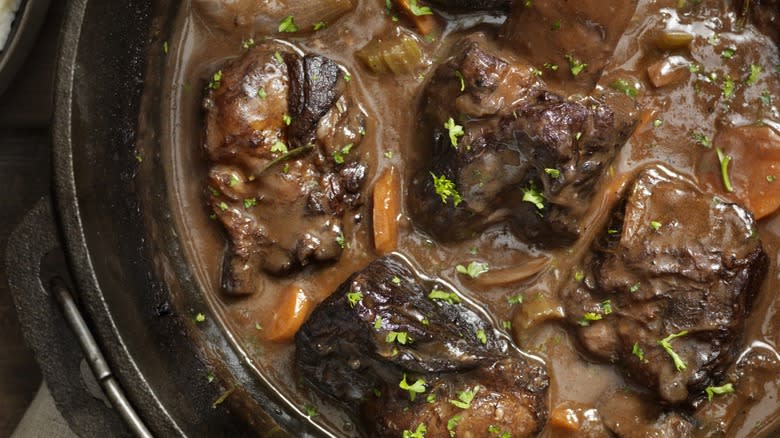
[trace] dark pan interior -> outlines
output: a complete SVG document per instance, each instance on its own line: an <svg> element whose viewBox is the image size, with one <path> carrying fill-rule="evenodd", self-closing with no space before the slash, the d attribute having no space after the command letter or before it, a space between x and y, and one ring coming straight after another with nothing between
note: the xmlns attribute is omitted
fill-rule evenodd
<svg viewBox="0 0 780 438"><path fill-rule="evenodd" d="M162 44L160 40L180 4L139 0L112 2L77 0L71 2L63 36L57 83L54 156L56 204L70 265L78 287L77 294L112 368L131 401L151 430L158 436L288 436L282 429L296 436L309 436L313 434L250 372L213 317L183 257L169 211L169 203L156 133L158 117L149 116L145 108L159 108L159 57L148 55ZM207 321L195 323L194 314L204 312ZM214 403L230 390L230 395L215 408Z"/></svg>

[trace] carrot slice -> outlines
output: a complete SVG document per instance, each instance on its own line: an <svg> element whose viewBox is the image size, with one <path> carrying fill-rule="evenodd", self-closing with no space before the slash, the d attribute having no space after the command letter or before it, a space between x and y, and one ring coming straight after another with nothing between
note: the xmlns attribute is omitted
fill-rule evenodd
<svg viewBox="0 0 780 438"><path fill-rule="evenodd" d="M282 342L291 340L300 327L306 319L312 308L313 303L308 297L305 290L297 284L293 284L282 291L281 299L275 310L267 327L263 332L265 338L271 341Z"/></svg>
<svg viewBox="0 0 780 438"><path fill-rule="evenodd" d="M397 0L395 1L399 8L414 24L420 34L426 36L434 32L437 27L437 22L434 15L416 15L412 10L411 5L409 0Z"/></svg>
<svg viewBox="0 0 780 438"><path fill-rule="evenodd" d="M379 255L383 255L396 249L398 236L398 226L401 202L401 193L400 176L395 167L389 167L380 177L375 186L373 196L373 223L374 245L376 250Z"/></svg>

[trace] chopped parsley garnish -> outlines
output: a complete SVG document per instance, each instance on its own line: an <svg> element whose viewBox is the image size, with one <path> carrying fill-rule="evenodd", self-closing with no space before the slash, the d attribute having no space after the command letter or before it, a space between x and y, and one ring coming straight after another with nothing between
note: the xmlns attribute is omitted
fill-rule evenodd
<svg viewBox="0 0 780 438"><path fill-rule="evenodd" d="M637 97L638 93L638 90L635 85L631 84L627 79L621 78L612 82L610 85L611 88L633 98Z"/></svg>
<svg viewBox="0 0 780 438"><path fill-rule="evenodd" d="M398 276L394 276L391 280L392 283L396 285L400 285L401 284L401 280Z"/></svg>
<svg viewBox="0 0 780 438"><path fill-rule="evenodd" d="M377 315L374 322L374 328L377 330L381 329L382 325L382 321L383 323L381 316Z"/></svg>
<svg viewBox="0 0 780 438"><path fill-rule="evenodd" d="M240 183L240 181L238 177L234 174L231 174L230 176L229 185L230 187L234 187Z"/></svg>
<svg viewBox="0 0 780 438"><path fill-rule="evenodd" d="M451 144L456 149L458 145L458 138L465 135L465 133L462 125L457 125L451 116L445 124L444 123L444 128L448 130L450 140Z"/></svg>
<svg viewBox="0 0 780 438"><path fill-rule="evenodd" d="M764 90L760 96L760 100L763 106L768 107L772 105L772 97L768 90Z"/></svg>
<svg viewBox="0 0 780 438"><path fill-rule="evenodd" d="M665 338L658 341L658 344L669 354L673 361L676 369L678 372L687 368L685 363L673 349L671 345L671 341L679 337L685 336L688 332L686 329L676 334L671 334Z"/></svg>
<svg viewBox="0 0 780 438"><path fill-rule="evenodd" d="M220 88L221 84L222 77L223 75L221 70L219 70L213 74L211 79L207 87L209 89L216 90Z"/></svg>
<svg viewBox="0 0 780 438"><path fill-rule="evenodd" d="M284 154L288 153L288 149L286 145L282 142L277 140L272 146L270 150L271 152L275 152Z"/></svg>
<svg viewBox="0 0 780 438"><path fill-rule="evenodd" d="M554 22L551 26L551 30L556 31L560 29L561 27L561 23L559 19L558 21Z"/></svg>
<svg viewBox="0 0 780 438"><path fill-rule="evenodd" d="M653 125L656 129L657 128L663 125L663 120L659 119L655 119L653 123Z"/></svg>
<svg viewBox="0 0 780 438"><path fill-rule="evenodd" d="M456 430L458 424L461 420L462 419L462 415L458 414L450 418L447 423L447 430L448 430L451 437L455 437L455 428Z"/></svg>
<svg viewBox="0 0 780 438"><path fill-rule="evenodd" d="M221 209L219 210L225 211L229 208L227 204L223 201L224 202L220 202L218 206Z"/></svg>
<svg viewBox="0 0 780 438"><path fill-rule="evenodd" d="M350 307L353 307L363 299L363 295L362 292L358 291L354 291L346 294L346 296L350 305Z"/></svg>
<svg viewBox="0 0 780 438"><path fill-rule="evenodd" d="M761 74L762 70L761 66L754 64L753 63L750 67L750 72L745 82L748 86L755 84L759 78L760 74Z"/></svg>
<svg viewBox="0 0 780 438"><path fill-rule="evenodd" d="M576 271L574 275L574 277L575 281L579 282L583 280L585 277L585 275L583 271Z"/></svg>
<svg viewBox="0 0 780 438"><path fill-rule="evenodd" d="M465 89L465 79L461 72L459 71L455 71L455 76L460 82L460 92L463 92Z"/></svg>
<svg viewBox="0 0 780 438"><path fill-rule="evenodd" d="M641 286L641 283L636 283L629 288L629 292L633 293L638 292Z"/></svg>
<svg viewBox="0 0 780 438"><path fill-rule="evenodd" d="M312 418L312 417L316 417L318 414L317 408L313 406L309 405L305 405L304 408L306 412L306 416Z"/></svg>
<svg viewBox="0 0 780 438"><path fill-rule="evenodd" d="M536 77L542 77L543 75L543 71L533 67L531 67L530 70L532 75Z"/></svg>
<svg viewBox="0 0 780 438"><path fill-rule="evenodd" d="M459 400L454 400L450 399L449 403L459 408L464 409L469 409L471 402L479 391L480 387L477 385L472 388L462 391L457 394Z"/></svg>
<svg viewBox="0 0 780 438"><path fill-rule="evenodd" d="M432 10L426 6L421 7L418 5L416 0L409 0L409 8L412 13L416 16L431 15L433 14Z"/></svg>
<svg viewBox="0 0 780 438"><path fill-rule="evenodd" d="M710 386L705 389L708 397L708 401L712 401L714 395L722 395L727 394L735 392L733 386L730 382L721 386L716 387Z"/></svg>
<svg viewBox="0 0 780 438"><path fill-rule="evenodd" d="M327 23L323 21L322 21L315 23L313 26L313 31L317 31L327 27Z"/></svg>
<svg viewBox="0 0 780 438"><path fill-rule="evenodd" d="M543 193L539 192L532 184L530 187L523 189L523 196L522 201L531 203L539 210L544 210L544 204L545 199Z"/></svg>
<svg viewBox="0 0 780 438"><path fill-rule="evenodd" d="M557 169L553 168L545 168L544 170L546 174L555 179L559 178L561 176L561 172Z"/></svg>
<svg viewBox="0 0 780 438"><path fill-rule="evenodd" d="M488 344L487 343L487 337L485 332L484 329L478 329L475 334L477 339L484 345Z"/></svg>
<svg viewBox="0 0 780 438"><path fill-rule="evenodd" d="M255 47L256 44L253 38L252 39L251 37L246 40L243 40L241 44L243 49L249 49L253 47Z"/></svg>
<svg viewBox="0 0 780 438"><path fill-rule="evenodd" d="M421 394L425 392L426 388L426 382L421 378L416 380L413 384L409 384L406 379L407 377L404 372L402 381L399 383L399 387L403 390L408 391L410 395L410 400L413 401L415 400L417 394Z"/></svg>
<svg viewBox="0 0 780 438"><path fill-rule="evenodd" d="M505 320L501 322L501 326L506 330L511 330L512 328L512 322L508 320Z"/></svg>
<svg viewBox="0 0 780 438"><path fill-rule="evenodd" d="M569 64L570 70L573 76L577 77L579 74L587 68L588 64L583 63L575 58L571 55L567 55L565 57Z"/></svg>
<svg viewBox="0 0 780 438"><path fill-rule="evenodd" d="M344 78L345 82L350 82L352 77L351 76L350 74L344 74ZM362 134L363 135L365 135L364 131ZM362 126L361 129L364 129Z"/></svg>
<svg viewBox="0 0 780 438"><path fill-rule="evenodd" d="M712 146L712 142L710 138L709 138L704 134L700 132L691 132L691 138L697 143L705 147L709 148Z"/></svg>
<svg viewBox="0 0 780 438"><path fill-rule="evenodd" d="M436 399L436 394L434 393L429 393L426 397L426 402L429 403L435 403Z"/></svg>
<svg viewBox="0 0 780 438"><path fill-rule="evenodd" d="M281 32L291 33L296 32L299 30L298 26L294 23L294 19L292 15L286 17L280 22L278 27L278 31Z"/></svg>
<svg viewBox="0 0 780 438"><path fill-rule="evenodd" d="M726 76L723 81L722 90L722 94L725 99L730 99L734 95L735 87L735 81L728 76Z"/></svg>
<svg viewBox="0 0 780 438"><path fill-rule="evenodd" d="M734 190L729 176L728 167L731 160L731 157L727 155L718 147L716 147L716 151L718 159L720 163L720 167L722 179L725 189L729 192L733 192Z"/></svg>
<svg viewBox="0 0 780 438"><path fill-rule="evenodd" d="M556 72L558 69L559 68L557 64L548 63L544 63L546 64L543 64L543 67L550 70L554 72Z"/></svg>
<svg viewBox="0 0 780 438"><path fill-rule="evenodd" d="M339 164L343 164L345 161L345 156L349 154L354 145L350 143L341 148L340 150L333 152L333 159L335 163Z"/></svg>
<svg viewBox="0 0 780 438"><path fill-rule="evenodd" d="M608 315L612 313L613 311L611 300L606 300L599 304L604 314L604 315Z"/></svg>
<svg viewBox="0 0 780 438"><path fill-rule="evenodd" d="M206 320L206 316L202 313L198 313L195 317L195 322L200 323L204 322Z"/></svg>
<svg viewBox="0 0 780 438"><path fill-rule="evenodd" d="M259 331L263 329L261 325L259 324L261 323L255 322L255 329Z"/></svg>
<svg viewBox="0 0 780 438"><path fill-rule="evenodd" d="M292 117L286 114L283 117L283 122L286 124L284 125L290 126L292 122Z"/></svg>
<svg viewBox="0 0 780 438"><path fill-rule="evenodd" d="M284 62L282 56L279 51L275 51L274 54L274 59L280 64L282 64Z"/></svg>
<svg viewBox="0 0 780 438"><path fill-rule="evenodd" d="M507 300L509 305L513 305L522 304L523 302L523 295L519 294L517 295L508 297Z"/></svg>
<svg viewBox="0 0 780 438"><path fill-rule="evenodd" d="M243 204L246 210L247 209L251 208L257 205L257 199L255 198L247 198L243 200Z"/></svg>
<svg viewBox="0 0 780 438"><path fill-rule="evenodd" d="M656 221L652 221L650 223L650 227L655 231L657 231L664 225L660 222Z"/></svg>
<svg viewBox="0 0 780 438"><path fill-rule="evenodd" d="M392 159L393 155L393 152L391 151L385 151L383 155L384 155L384 157L388 159Z"/></svg>
<svg viewBox="0 0 780 438"><path fill-rule="evenodd" d="M167 41L166 40L163 44L162 49L164 54L168 54L169 52L169 45Z"/></svg>
<svg viewBox="0 0 780 438"><path fill-rule="evenodd" d="M467 267L460 265L456 265L456 271L461 274L467 275L473 279L478 277L489 270L487 263L483 263L472 261Z"/></svg>
<svg viewBox="0 0 780 438"><path fill-rule="evenodd" d="M262 100L265 100L267 97L267 93L263 87L259 88L257 92L257 96Z"/></svg>
<svg viewBox="0 0 780 438"><path fill-rule="evenodd" d="M777 177L773 175L767 175L766 178L767 182L772 183L776 181L777 179Z"/></svg>
<svg viewBox="0 0 780 438"><path fill-rule="evenodd" d="M588 312L584 314L583 319L578 323L582 326L589 326L590 322L602 320L604 318L601 314L593 312Z"/></svg>
<svg viewBox="0 0 780 438"><path fill-rule="evenodd" d="M430 173L433 179L434 187L436 194L441 197L442 203L447 204L447 199L452 198L455 208L462 202L462 197L457 191L454 183L444 175L437 177L432 171Z"/></svg>
<svg viewBox="0 0 780 438"><path fill-rule="evenodd" d="M640 361L644 361L644 352L642 348L640 347L638 343L634 343L633 346L632 350L632 354L636 356Z"/></svg>
<svg viewBox="0 0 780 438"><path fill-rule="evenodd" d="M512 438L512 436L510 432L505 431L501 431L498 427L494 425L490 425L488 428L488 432L495 435L498 438Z"/></svg>
<svg viewBox="0 0 780 438"><path fill-rule="evenodd" d="M454 292L446 292L435 288L429 293L428 298L435 301L444 301L450 304L457 304L461 303L461 298Z"/></svg>
<svg viewBox="0 0 780 438"><path fill-rule="evenodd" d="M402 438L424 438L427 431L427 428L424 423L420 423L414 432L408 430L404 430L402 434Z"/></svg>
<svg viewBox="0 0 780 438"><path fill-rule="evenodd" d="M343 233L339 233L339 235L337 235L336 240L337 244L343 249L344 249L348 246L347 245L344 234Z"/></svg>
<svg viewBox="0 0 780 438"><path fill-rule="evenodd" d="M727 47L721 52L721 56L726 59L731 59L733 58L735 54L737 49L734 47Z"/></svg>
<svg viewBox="0 0 780 438"><path fill-rule="evenodd" d="M393 331L389 331L385 339L385 343L391 343L396 342L401 345L405 345L412 342L408 335L408 332L403 331L399 332Z"/></svg>

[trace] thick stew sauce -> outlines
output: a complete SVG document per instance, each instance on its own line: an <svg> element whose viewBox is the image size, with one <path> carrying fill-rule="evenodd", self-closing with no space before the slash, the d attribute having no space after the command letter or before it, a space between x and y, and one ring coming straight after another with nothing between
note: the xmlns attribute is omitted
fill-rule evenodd
<svg viewBox="0 0 780 438"><path fill-rule="evenodd" d="M171 152L182 232L188 236L189 253L223 318L255 366L303 417L333 436L410 437L483 437L572 436L595 437L769 436L780 428L780 311L778 253L780 249L780 2L773 0L510 1L379 0L257 1L195 0L182 4L171 72Z"/></svg>

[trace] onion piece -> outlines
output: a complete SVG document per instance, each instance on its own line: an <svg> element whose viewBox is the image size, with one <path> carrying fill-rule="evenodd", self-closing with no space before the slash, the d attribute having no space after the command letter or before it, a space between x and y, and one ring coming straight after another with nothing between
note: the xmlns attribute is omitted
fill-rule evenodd
<svg viewBox="0 0 780 438"><path fill-rule="evenodd" d="M551 259L547 257L540 257L528 261L520 265L498 270L491 270L478 277L475 282L482 286L497 286L521 282L534 276L549 266Z"/></svg>

